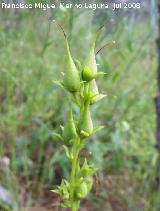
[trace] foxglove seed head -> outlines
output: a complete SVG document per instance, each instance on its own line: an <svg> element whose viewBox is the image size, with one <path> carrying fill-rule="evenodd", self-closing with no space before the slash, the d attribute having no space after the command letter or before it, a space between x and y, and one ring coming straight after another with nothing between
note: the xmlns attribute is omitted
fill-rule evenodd
<svg viewBox="0 0 160 211"><path fill-rule="evenodd" d="M73 92L77 92L80 88L80 76L75 64L71 55L67 39L67 36L63 28L58 22L54 20L53 22L58 26L62 33L64 37L66 48L66 70L64 72L63 85L68 91Z"/></svg>
<svg viewBox="0 0 160 211"><path fill-rule="evenodd" d="M85 64L82 71L82 76L83 80L89 82L87 81L91 81L94 77L95 78L97 74L97 67L95 54L94 50L95 46L95 40L91 47L89 51L88 55L85 61Z"/></svg>
<svg viewBox="0 0 160 211"><path fill-rule="evenodd" d="M74 62L71 55L69 47L67 40L66 41L66 48L67 52L66 59L66 70L64 72L63 84L66 89L71 92L77 92L80 88L80 78L79 71L78 71Z"/></svg>
<svg viewBox="0 0 160 211"><path fill-rule="evenodd" d="M68 112L66 124L64 128L62 136L64 140L64 142L66 145L67 146L72 146L73 144L74 139L77 137L77 134L75 125L72 112L72 111L71 107L69 112Z"/></svg>
<svg viewBox="0 0 160 211"><path fill-rule="evenodd" d="M76 189L75 190L75 197L79 200L83 198L85 198L88 193L88 188L86 182L82 182L81 184L77 185Z"/></svg>
<svg viewBox="0 0 160 211"><path fill-rule="evenodd" d="M82 136L82 133L84 138L92 134L93 130L93 124L90 111L89 103L87 102L84 106L83 111L81 115L79 125L79 129Z"/></svg>
<svg viewBox="0 0 160 211"><path fill-rule="evenodd" d="M87 55L84 66L82 72L82 76L83 80L88 82L95 78L97 75L97 69L96 58L95 49L95 45L98 35L99 37L99 33L100 33L102 28L100 28L96 33L95 35L94 33L92 40L91 39L91 44L88 55Z"/></svg>

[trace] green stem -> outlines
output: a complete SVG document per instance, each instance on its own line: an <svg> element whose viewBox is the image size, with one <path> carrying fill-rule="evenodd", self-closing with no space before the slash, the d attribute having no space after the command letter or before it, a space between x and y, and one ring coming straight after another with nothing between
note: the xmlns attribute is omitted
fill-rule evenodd
<svg viewBox="0 0 160 211"><path fill-rule="evenodd" d="M76 170L78 158L79 153L80 149L79 146L76 146L75 153L72 160L72 168L71 172L70 187L70 197L71 207L71 211L76 211L77 209L74 199L74 195L75 183Z"/></svg>

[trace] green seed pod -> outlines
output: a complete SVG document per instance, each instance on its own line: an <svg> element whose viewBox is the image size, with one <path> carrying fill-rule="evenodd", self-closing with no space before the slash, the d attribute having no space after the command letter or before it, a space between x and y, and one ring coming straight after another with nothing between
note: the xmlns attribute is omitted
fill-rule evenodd
<svg viewBox="0 0 160 211"><path fill-rule="evenodd" d="M77 92L80 88L80 78L79 71L78 71L74 62L71 55L68 44L67 39L66 41L66 48L67 52L66 65L66 69L64 73L63 84L66 89L71 92Z"/></svg>
<svg viewBox="0 0 160 211"><path fill-rule="evenodd" d="M95 45L97 38L98 37L101 30L101 28L96 32L98 33L94 34L92 39L91 44L88 55L87 55L84 66L82 72L82 76L83 80L88 82L95 78L97 75L97 69L96 58L95 49Z"/></svg>
<svg viewBox="0 0 160 211"><path fill-rule="evenodd" d="M72 146L73 144L74 139L77 137L76 129L73 117L72 111L71 107L69 112L68 112L66 124L64 128L62 136L67 147L68 146Z"/></svg>
<svg viewBox="0 0 160 211"><path fill-rule="evenodd" d="M91 81L94 77L95 78L97 74L97 66L96 61L94 47L95 49L95 40L91 47L88 55L86 59L85 64L83 68L82 74L83 80L89 82L87 81Z"/></svg>
<svg viewBox="0 0 160 211"><path fill-rule="evenodd" d="M93 130L93 124L92 122L90 110L89 103L88 103L84 106L83 111L81 115L79 125L80 133L83 134L84 137L86 137L92 134Z"/></svg>
<svg viewBox="0 0 160 211"><path fill-rule="evenodd" d="M79 200L83 198L85 198L88 193L88 188L86 182L82 182L82 183L78 185L75 189L75 195L76 199L80 199Z"/></svg>
<svg viewBox="0 0 160 211"><path fill-rule="evenodd" d="M54 21L59 28L62 32L65 40L66 50L66 69L64 73L63 84L66 89L71 92L77 92L80 88L80 76L75 64L72 58L69 47L66 34L62 26L56 21Z"/></svg>

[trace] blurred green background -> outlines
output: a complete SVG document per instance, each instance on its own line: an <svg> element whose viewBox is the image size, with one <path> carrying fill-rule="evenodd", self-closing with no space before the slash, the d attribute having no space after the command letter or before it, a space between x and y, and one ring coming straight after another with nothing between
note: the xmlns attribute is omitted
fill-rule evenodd
<svg viewBox="0 0 160 211"><path fill-rule="evenodd" d="M153 211L160 211L159 193L151 191L154 175L157 156L157 152L154 146L156 142L155 137L155 113L154 98L156 94L156 76L157 60L155 40L157 35L157 29L156 4L154 0L145 2L140 10L119 10L114 12L110 10L84 10L68 9L42 10L38 9L22 10L0 10L0 210L29 211L58 210L56 205L60 199L54 194L49 191L64 178L69 178L70 164L59 141L53 136L53 132L59 132L59 126L64 124L66 111L68 107L68 103L64 91L55 85L53 81L62 79L61 72L65 71L65 51L63 37L51 20L56 19L62 24L69 38L72 54L82 62L85 56L91 36L99 27L105 24L104 29L96 45L97 50L105 44L110 44L97 55L98 70L108 73L97 80L102 92L107 94L107 98L93 107L95 124L101 123L106 128L86 142L86 149L80 153L85 156L100 170L95 177L95 183L92 193L82 202L81 211L140 211L144 210ZM115 46L111 43L115 41ZM33 209L33 205L38 208Z"/></svg>

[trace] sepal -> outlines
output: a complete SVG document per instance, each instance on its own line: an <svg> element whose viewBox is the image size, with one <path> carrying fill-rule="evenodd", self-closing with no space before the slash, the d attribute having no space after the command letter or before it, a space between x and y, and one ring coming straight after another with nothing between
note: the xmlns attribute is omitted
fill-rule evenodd
<svg viewBox="0 0 160 211"><path fill-rule="evenodd" d="M91 105L101 100L108 95L102 94L97 94L97 95L90 97L90 103Z"/></svg>
<svg viewBox="0 0 160 211"><path fill-rule="evenodd" d="M85 138L86 138L90 136L90 134L82 130L81 129L80 134Z"/></svg>
<svg viewBox="0 0 160 211"><path fill-rule="evenodd" d="M83 68L82 74L83 80L88 82L94 79L95 78L96 78L97 73L91 70L91 68L85 65Z"/></svg>
<svg viewBox="0 0 160 211"><path fill-rule="evenodd" d="M107 74L104 72L103 72L98 71L96 75L96 77L102 76L105 75Z"/></svg>
<svg viewBox="0 0 160 211"><path fill-rule="evenodd" d="M93 175L94 171L95 171L93 167L90 165L89 166L86 159L85 159L83 164L79 171L78 172L77 176L80 178L81 177L85 177Z"/></svg>
<svg viewBox="0 0 160 211"><path fill-rule="evenodd" d="M59 81L53 81L54 84L61 87L61 88L65 89L64 84L63 86L63 82Z"/></svg>
<svg viewBox="0 0 160 211"><path fill-rule="evenodd" d="M93 134L98 132L99 131L105 127L103 126L96 126L98 127L94 127L93 132Z"/></svg>
<svg viewBox="0 0 160 211"><path fill-rule="evenodd" d="M50 191L56 193L62 196L64 200L68 200L69 199L69 195L70 183L66 180L63 179L60 186L59 186L55 189Z"/></svg>

